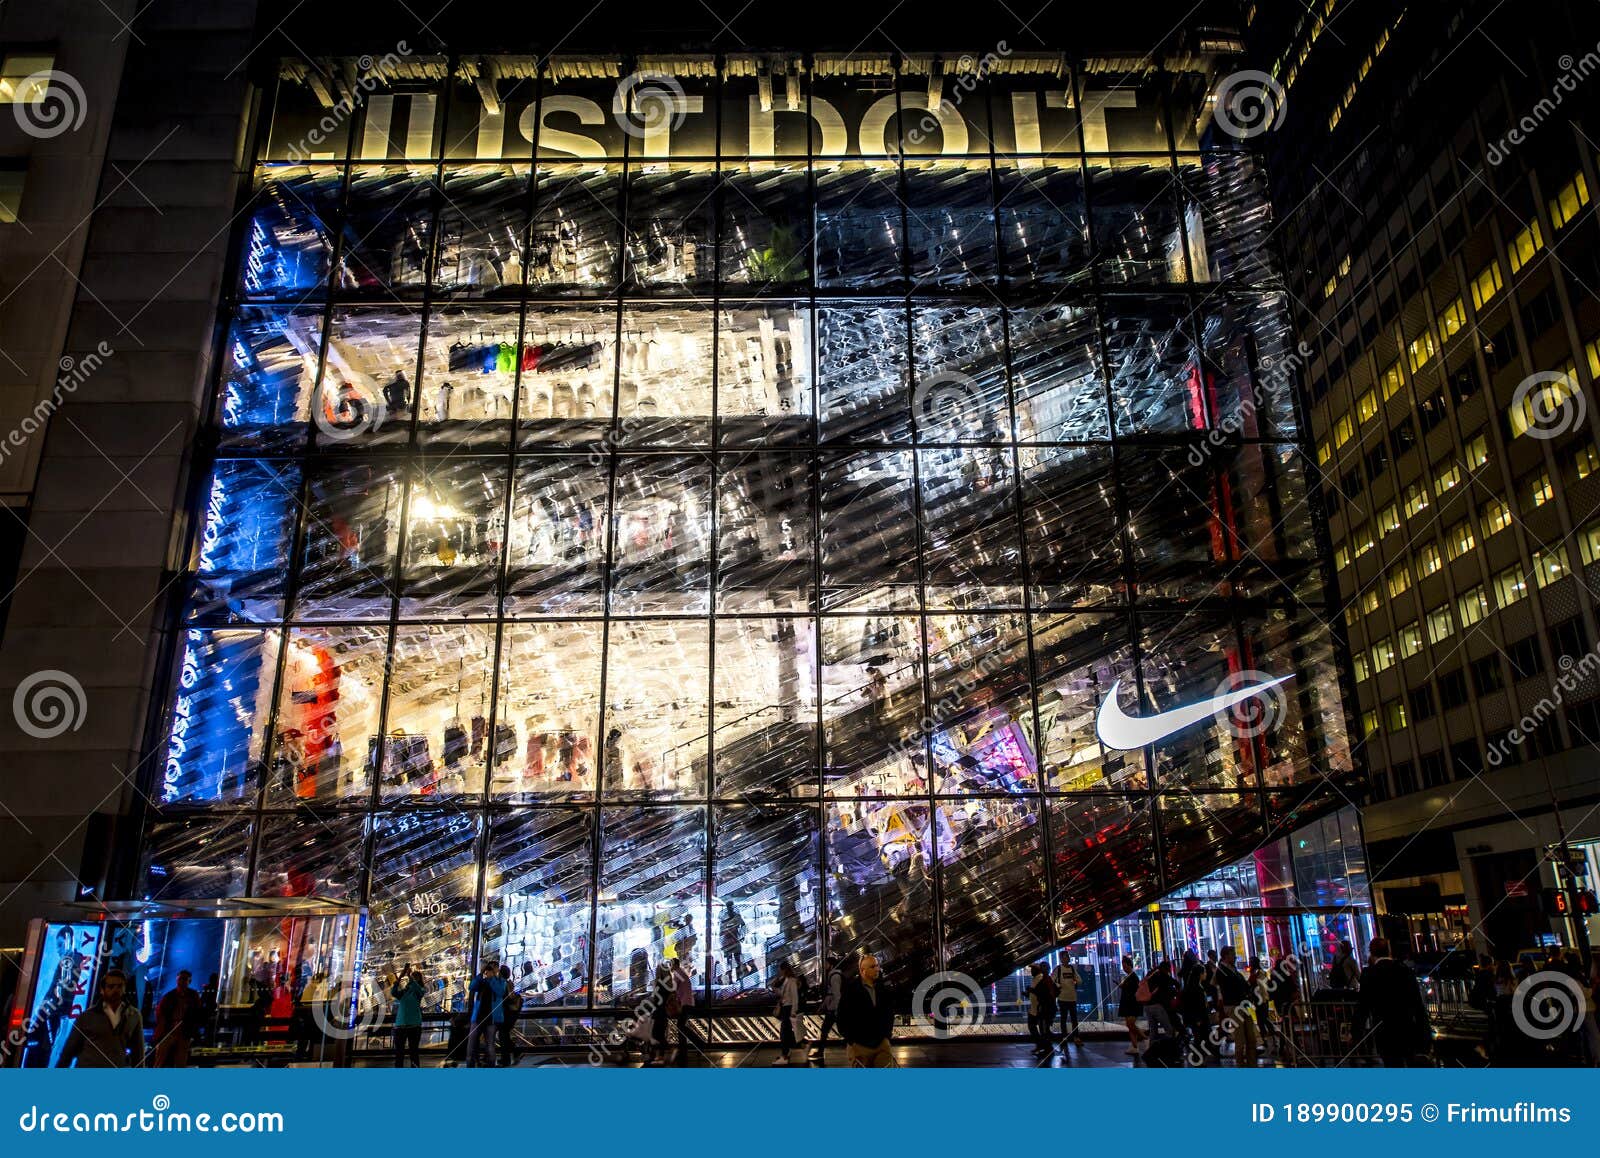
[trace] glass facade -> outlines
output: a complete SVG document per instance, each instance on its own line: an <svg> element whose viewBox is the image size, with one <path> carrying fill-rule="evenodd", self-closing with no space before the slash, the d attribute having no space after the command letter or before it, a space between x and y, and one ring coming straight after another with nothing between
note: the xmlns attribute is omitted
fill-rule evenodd
<svg viewBox="0 0 1600 1158"><path fill-rule="evenodd" d="M138 891L145 897L319 896L367 905L365 965L375 976L407 960L458 988L483 958L509 964L530 1008L599 1009L637 997L663 958L689 961L709 1000L771 1003L764 985L781 960L815 976L822 953L870 947L904 986L944 968L992 981L1340 806L1352 773L1319 540L1290 383L1294 363L1259 175L1247 155L1198 151L1180 82L957 69L935 102L925 61L858 75L741 59L600 82L554 59L362 60L348 101L328 103L288 68L265 113L214 392L215 451L205 465ZM1095 716L1113 689L1128 714L1162 712L1265 677L1273 692L1140 749L1108 749Z"/></svg>

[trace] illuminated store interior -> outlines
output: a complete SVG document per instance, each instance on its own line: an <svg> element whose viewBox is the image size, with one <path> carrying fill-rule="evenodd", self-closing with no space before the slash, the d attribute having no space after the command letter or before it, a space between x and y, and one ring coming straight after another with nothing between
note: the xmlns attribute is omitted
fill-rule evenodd
<svg viewBox="0 0 1600 1158"><path fill-rule="evenodd" d="M654 60L627 78L615 60L389 56L284 65L258 116L253 199L241 226L211 409L216 445L197 488L186 616L176 632L137 895L146 898L311 898L363 908L362 983L415 963L447 1004L484 960L508 964L530 1010L599 1010L636 1000L662 960L687 961L708 1002L771 1005L767 982L785 960L818 979L824 954L871 948L900 986L947 968L991 983L1345 806L1354 788L1315 496L1308 493L1289 330L1260 175L1248 154L1202 148L1203 78L1026 55L851 61L761 55ZM1149 715L1278 676L1271 694L1141 748L1109 749L1094 722L1115 683L1123 711ZM280 978L321 970L314 946L267 923Z"/></svg>

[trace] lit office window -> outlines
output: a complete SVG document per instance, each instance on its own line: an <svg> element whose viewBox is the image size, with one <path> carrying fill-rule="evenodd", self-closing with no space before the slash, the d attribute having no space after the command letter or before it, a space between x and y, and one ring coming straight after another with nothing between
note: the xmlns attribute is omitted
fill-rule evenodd
<svg viewBox="0 0 1600 1158"><path fill-rule="evenodd" d="M1367 390L1357 400L1357 414L1360 421L1364 422L1375 416L1378 410L1378 401L1375 391Z"/></svg>
<svg viewBox="0 0 1600 1158"><path fill-rule="evenodd" d="M1368 524L1364 523L1352 531L1351 535L1355 557L1359 558L1372 549L1375 545L1375 539L1371 528Z"/></svg>
<svg viewBox="0 0 1600 1158"><path fill-rule="evenodd" d="M1547 432L1553 424L1558 424L1584 402L1573 398L1581 392L1574 365L1569 361L1562 369L1559 377L1537 383L1522 396L1519 404L1513 404L1508 415L1514 437L1520 437L1530 431Z"/></svg>
<svg viewBox="0 0 1600 1158"><path fill-rule="evenodd" d="M1407 726L1407 719L1406 706L1402 700L1397 699L1389 701L1385 704L1386 722L1387 730L1392 733L1404 730Z"/></svg>
<svg viewBox="0 0 1600 1158"><path fill-rule="evenodd" d="M1502 607L1510 606L1526 597L1528 590L1527 578L1520 566L1514 565L1497 573L1493 578L1491 584L1495 594L1497 604Z"/></svg>
<svg viewBox="0 0 1600 1158"><path fill-rule="evenodd" d="M1358 652L1353 655L1352 660L1354 678L1358 682L1362 682L1370 678L1371 674L1369 660L1364 652Z"/></svg>
<svg viewBox="0 0 1600 1158"><path fill-rule="evenodd" d="M1335 564L1337 570L1344 570L1350 565L1351 559L1350 549L1348 544L1340 544L1335 551Z"/></svg>
<svg viewBox="0 0 1600 1158"><path fill-rule="evenodd" d="M1437 543L1429 542L1419 550L1416 557L1418 569L1420 576L1425 578L1436 573L1442 568L1443 563Z"/></svg>
<svg viewBox="0 0 1600 1158"><path fill-rule="evenodd" d="M1483 537L1487 539L1510 525L1512 518L1509 506L1499 498L1490 498L1482 506Z"/></svg>
<svg viewBox="0 0 1600 1158"><path fill-rule="evenodd" d="M1332 449L1326 440L1317 444L1316 449L1316 460L1319 466L1326 466L1332 457Z"/></svg>
<svg viewBox="0 0 1600 1158"><path fill-rule="evenodd" d="M1452 461L1447 464L1435 464L1433 468L1433 488L1436 496L1442 496L1461 482L1462 476L1461 469L1458 463Z"/></svg>
<svg viewBox="0 0 1600 1158"><path fill-rule="evenodd" d="M1343 414L1336 421L1334 431L1334 440L1336 449L1340 448L1348 442L1353 435L1354 429L1354 423L1352 417L1348 414Z"/></svg>
<svg viewBox="0 0 1600 1158"><path fill-rule="evenodd" d="M1361 715L1361 729L1363 738L1370 737L1378 732L1380 724L1380 718L1377 710L1369 710Z"/></svg>
<svg viewBox="0 0 1600 1158"><path fill-rule="evenodd" d="M1409 569L1405 563L1401 562L1391 569L1387 577L1387 588L1390 598L1399 596L1411 587L1411 579Z"/></svg>
<svg viewBox="0 0 1600 1158"><path fill-rule="evenodd" d="M1445 531L1444 538L1448 558L1452 561L1471 551L1476 546L1472 526L1465 519L1454 524Z"/></svg>
<svg viewBox="0 0 1600 1158"><path fill-rule="evenodd" d="M1431 497L1425 485L1419 480L1406 485L1403 495L1403 503L1405 514L1408 519L1416 516L1426 509L1431 503Z"/></svg>
<svg viewBox="0 0 1600 1158"><path fill-rule="evenodd" d="M1600 470L1600 453L1593 444L1585 442L1573 450L1571 459L1574 474L1579 481Z"/></svg>
<svg viewBox="0 0 1600 1158"><path fill-rule="evenodd" d="M1428 612L1426 618L1427 635L1430 644L1437 645L1450 636L1454 630L1453 622L1448 606L1441 606Z"/></svg>
<svg viewBox="0 0 1600 1158"><path fill-rule="evenodd" d="M1600 520L1596 520L1585 525L1576 532L1580 557L1585 566L1600 562Z"/></svg>
<svg viewBox="0 0 1600 1158"><path fill-rule="evenodd" d="M1396 655L1393 643L1389 638L1383 638L1373 644L1371 651L1373 670L1378 673L1388 670L1396 661Z"/></svg>
<svg viewBox="0 0 1600 1158"><path fill-rule="evenodd" d="M43 99L49 83L48 72L53 68L54 58L52 54L17 53L6 55L0 65L0 104L37 102Z"/></svg>
<svg viewBox="0 0 1600 1158"><path fill-rule="evenodd" d="M1558 544L1545 549L1534 551L1532 557L1534 579L1538 587L1542 588L1569 574L1569 569L1565 548Z"/></svg>
<svg viewBox="0 0 1600 1158"><path fill-rule="evenodd" d="M1360 599L1363 614L1371 615L1378 611L1382 604L1380 594L1376 589L1369 587L1362 592Z"/></svg>
<svg viewBox="0 0 1600 1158"><path fill-rule="evenodd" d="M1512 274L1518 273L1544 245L1539 223L1535 220L1513 238L1508 245L1508 257Z"/></svg>
<svg viewBox="0 0 1600 1158"><path fill-rule="evenodd" d="M1589 201L1589 193L1584 175L1581 171L1549 201L1549 210L1553 226L1559 230L1572 221Z"/></svg>
<svg viewBox="0 0 1600 1158"><path fill-rule="evenodd" d="M1384 507L1378 514L1376 518L1377 529L1380 536L1385 535L1398 530L1401 522L1398 507L1392 503Z"/></svg>
<svg viewBox="0 0 1600 1158"><path fill-rule="evenodd" d="M12 224L19 220L21 204L26 176L26 168L0 164L0 224Z"/></svg>
<svg viewBox="0 0 1600 1158"><path fill-rule="evenodd" d="M1486 464L1488 460L1486 437L1481 433L1468 441L1464 448L1464 458L1469 470L1476 469Z"/></svg>
<svg viewBox="0 0 1600 1158"><path fill-rule="evenodd" d="M1548 472L1541 472L1524 481L1521 501L1524 509L1530 511L1545 504L1553 499L1553 489Z"/></svg>
<svg viewBox="0 0 1600 1158"><path fill-rule="evenodd" d="M1399 628L1398 634L1399 650L1401 658L1409 658L1417 654L1422 649L1422 638L1421 629L1415 620Z"/></svg>
<svg viewBox="0 0 1600 1158"><path fill-rule="evenodd" d="M1439 314L1436 319L1439 330L1442 336L1447 339L1466 327L1467 320L1463 301L1458 297L1448 304Z"/></svg>
<svg viewBox="0 0 1600 1158"><path fill-rule="evenodd" d="M1473 302L1476 309L1481 310L1503 287L1503 277L1497 261L1491 261L1472 279L1471 288Z"/></svg>
<svg viewBox="0 0 1600 1158"><path fill-rule="evenodd" d="M1380 377L1380 384L1383 397L1385 401L1393 397L1402 387L1404 383L1403 373L1400 365L1398 361L1385 368Z"/></svg>
<svg viewBox="0 0 1600 1158"><path fill-rule="evenodd" d="M1422 335L1408 344L1407 350L1410 369L1415 372L1428 363L1437 353L1437 347L1431 332L1425 331Z"/></svg>
<svg viewBox="0 0 1600 1158"><path fill-rule="evenodd" d="M1470 589L1457 598L1456 607L1459 620L1463 627L1469 627L1481 621L1488 613L1490 609L1486 592L1480 584Z"/></svg>

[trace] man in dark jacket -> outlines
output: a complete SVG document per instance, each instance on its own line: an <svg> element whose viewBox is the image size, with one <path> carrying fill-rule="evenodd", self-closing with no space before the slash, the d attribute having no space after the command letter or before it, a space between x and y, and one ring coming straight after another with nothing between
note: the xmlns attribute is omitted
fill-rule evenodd
<svg viewBox="0 0 1600 1158"><path fill-rule="evenodd" d="M99 1003L84 1011L73 1025L57 1064L61 1068L71 1067L75 1059L79 1068L120 1068L139 1067L144 1061L145 1047L142 1023L138 1009L133 1004L125 1004L126 975L115 968L106 970L99 985Z"/></svg>
<svg viewBox="0 0 1600 1158"><path fill-rule="evenodd" d="M192 973L188 970L181 970L177 976L176 987L165 994L157 1004L154 1040L154 1063L157 1068L183 1068L188 1065L190 1046L199 1026L201 1005L199 994L191 988Z"/></svg>
<svg viewBox="0 0 1600 1158"><path fill-rule="evenodd" d="M1417 978L1409 968L1391 957L1388 939L1376 938L1371 942L1369 965L1361 974L1357 1014L1357 1025L1370 1025L1376 1049L1386 1067L1406 1067L1414 1057L1427 1049L1430 1038L1429 1018Z"/></svg>
<svg viewBox="0 0 1600 1158"><path fill-rule="evenodd" d="M892 990L879 982L879 965L875 956L865 953L860 959L857 978L844 983L839 1006L838 1024L847 1044L847 1056L850 1066L857 1067L887 1068L896 1065L891 1046L894 1012Z"/></svg>

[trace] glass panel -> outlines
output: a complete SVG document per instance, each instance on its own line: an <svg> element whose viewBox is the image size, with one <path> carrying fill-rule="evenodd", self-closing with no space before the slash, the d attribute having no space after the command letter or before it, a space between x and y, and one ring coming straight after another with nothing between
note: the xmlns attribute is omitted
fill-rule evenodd
<svg viewBox="0 0 1600 1158"><path fill-rule="evenodd" d="M820 287L884 289L904 283L902 247L904 228L897 187L897 169L879 164L852 162L818 163L815 168L817 249L817 282Z"/></svg>
<svg viewBox="0 0 1600 1158"><path fill-rule="evenodd" d="M1217 454L1224 467L1234 520L1230 531L1242 593L1280 600L1287 597L1318 602L1325 596L1318 556L1318 533L1306 485L1307 460L1293 445L1245 443L1230 455Z"/></svg>
<svg viewBox="0 0 1600 1158"><path fill-rule="evenodd" d="M815 441L812 366L811 311L801 306L761 304L721 311L719 320L717 402L720 441L726 444L778 444Z"/></svg>
<svg viewBox="0 0 1600 1158"><path fill-rule="evenodd" d="M669 798L703 797L707 790L706 764L708 727L708 626L704 623L657 621L613 621L608 644L606 699L607 738L602 750L606 797Z"/></svg>
<svg viewBox="0 0 1600 1158"><path fill-rule="evenodd" d="M266 449L291 449L303 444L311 417L312 401L322 341L322 309L284 310L241 308L231 324L215 418L221 429L220 444L226 447L252 447Z"/></svg>
<svg viewBox="0 0 1600 1158"><path fill-rule="evenodd" d="M301 810L291 813L264 813L252 895L263 897L315 897L360 903L366 826L362 816Z"/></svg>
<svg viewBox="0 0 1600 1158"><path fill-rule="evenodd" d="M910 438L906 317L902 309L851 306L822 308L818 312L818 373L823 439L853 443L906 443Z"/></svg>
<svg viewBox="0 0 1600 1158"><path fill-rule="evenodd" d="M605 295L617 291L621 224L619 216L620 167L610 166L542 165L540 171L529 245L530 261L527 280L530 292Z"/></svg>
<svg viewBox="0 0 1600 1158"><path fill-rule="evenodd" d="M1020 544L1010 451L998 448L918 450L921 481L927 599L930 606L955 607L1007 606L1020 603Z"/></svg>
<svg viewBox="0 0 1600 1158"><path fill-rule="evenodd" d="M823 600L826 609L900 610L917 607L917 556L916 519L911 452L870 453L824 458L820 468Z"/></svg>
<svg viewBox="0 0 1600 1158"><path fill-rule="evenodd" d="M233 621L265 621L281 618L291 536L299 498L300 472L298 464L260 461L223 460L216 463L207 492L195 565L196 577L189 596L190 620Z"/></svg>
<svg viewBox="0 0 1600 1158"><path fill-rule="evenodd" d="M481 957L511 968L513 986L527 1006L584 1005L588 988L593 848L593 813L572 808L498 815L490 822Z"/></svg>
<svg viewBox="0 0 1600 1158"><path fill-rule="evenodd" d="M494 630L488 625L401 625L396 633L387 710L382 781L384 798L411 796L456 796L482 792L490 744L488 733L490 686L493 668Z"/></svg>
<svg viewBox="0 0 1600 1158"><path fill-rule="evenodd" d="M1245 656L1259 672L1252 680L1294 675L1289 682L1269 690L1242 708L1235 721L1238 731L1254 742L1256 760L1268 789L1327 781L1343 784L1355 774L1340 694L1335 642L1328 624L1312 610L1279 609L1244 619Z"/></svg>
<svg viewBox="0 0 1600 1158"><path fill-rule="evenodd" d="M797 287L810 282L813 247L808 170L804 163L772 164L723 167L720 246L721 276L725 284Z"/></svg>
<svg viewBox="0 0 1600 1158"><path fill-rule="evenodd" d="M325 287L330 272L338 194L343 175L340 167L272 167L260 171L254 209L248 222L241 264L241 290L246 296L297 298Z"/></svg>
<svg viewBox="0 0 1600 1158"><path fill-rule="evenodd" d="M716 796L726 798L759 796L816 797L816 646L814 621L806 619L719 619L716 624L715 678Z"/></svg>
<svg viewBox="0 0 1600 1158"><path fill-rule="evenodd" d="M300 587L296 599L296 615L306 619L379 618L389 615L400 512L400 482L395 468L374 464L318 469L311 478L300 566Z"/></svg>
<svg viewBox="0 0 1600 1158"><path fill-rule="evenodd" d="M431 313L424 350L420 395L420 432L424 443L504 445L508 440L519 367L527 368L533 357L519 340L519 311L515 308L469 310L446 306Z"/></svg>
<svg viewBox="0 0 1600 1158"><path fill-rule="evenodd" d="M998 162L998 223L1007 284L1016 286L1081 284L1090 278L1090 256L1083 177L1077 158L1061 162Z"/></svg>
<svg viewBox="0 0 1600 1158"><path fill-rule="evenodd" d="M1106 360L1109 367L1111 401L1118 434L1172 433L1206 429L1203 375L1188 326L1189 306L1171 300L1141 299L1136 304L1120 297L1104 316Z"/></svg>
<svg viewBox="0 0 1600 1158"><path fill-rule="evenodd" d="M824 779L830 795L901 795L927 793L921 636L917 619L908 617L876 616L823 619Z"/></svg>
<svg viewBox="0 0 1600 1158"><path fill-rule="evenodd" d="M943 795L978 792L1025 792L1037 790L1037 766L1031 738L1034 729L1026 628L1021 614L1005 616L929 616L927 620L931 738L935 790Z"/></svg>
<svg viewBox="0 0 1600 1158"><path fill-rule="evenodd" d="M1149 285L1187 281L1182 229L1177 209L1175 181L1167 163L1132 159L1111 169L1089 168L1089 203L1098 274L1103 284Z"/></svg>
<svg viewBox="0 0 1600 1158"><path fill-rule="evenodd" d="M641 307L624 310L617 408L622 445L705 445L711 442L712 392L712 345L713 313L708 309L692 306L679 309Z"/></svg>
<svg viewBox="0 0 1600 1158"><path fill-rule="evenodd" d="M370 908L365 965L373 988L381 978L411 963L441 995L440 1006L451 1009L464 1008L475 931L479 819L459 812L409 811L375 816Z"/></svg>
<svg viewBox="0 0 1600 1158"><path fill-rule="evenodd" d="M1159 800L1167 888L1174 888L1200 878L1221 865L1245 855L1262 844L1265 838L1260 801L1255 794L1185 792L1181 794L1163 794Z"/></svg>
<svg viewBox="0 0 1600 1158"><path fill-rule="evenodd" d="M1039 676L1038 710L1043 733L1047 784L1050 790L1073 792L1112 789L1144 789L1147 785L1143 748L1125 751L1106 748L1099 740L1095 715L1114 682L1120 681L1123 688L1132 688L1134 673L1128 621L1121 615L1093 614L1069 614L1036 617L1034 647Z"/></svg>
<svg viewBox="0 0 1600 1158"><path fill-rule="evenodd" d="M977 978L1000 978L1051 941L1049 923L1040 798L1030 797L1019 801L979 798L940 801L941 825L950 827L952 849L941 850L944 942L946 968Z"/></svg>
<svg viewBox="0 0 1600 1158"><path fill-rule="evenodd" d="M630 177L627 200L628 225L627 238L628 279L630 287L691 292L709 292L715 275L715 208L716 176L713 165L671 166L648 164L638 167Z"/></svg>
<svg viewBox="0 0 1600 1158"><path fill-rule="evenodd" d="M222 817L194 817L153 822L146 831L140 878L142 882L141 897L152 902L235 897L245 894L252 826L248 816L235 815Z"/></svg>
<svg viewBox="0 0 1600 1158"><path fill-rule="evenodd" d="M596 1004L635 1002L643 997L658 966L677 958L695 961L705 904L705 816L703 808L610 808L603 810L595 992Z"/></svg>
<svg viewBox="0 0 1600 1158"><path fill-rule="evenodd" d="M778 965L787 961L800 977L818 977L823 973L818 963L818 816L815 808L775 808L767 806L737 805L716 808L715 871L712 902L712 937L713 995L716 1000L770 1007Z"/></svg>
<svg viewBox="0 0 1600 1158"><path fill-rule="evenodd" d="M313 799L366 798L371 791L370 770L375 765L379 715L387 657L387 629L376 627L300 628L292 631L277 700L276 730L269 769L267 800L273 805Z"/></svg>
<svg viewBox="0 0 1600 1158"><path fill-rule="evenodd" d="M505 535L505 461L500 459L462 459L421 463L410 484L400 606L402 616L480 617L494 614Z"/></svg>
<svg viewBox="0 0 1600 1158"><path fill-rule="evenodd" d="M1010 340L1018 441L1026 443L1107 440L1111 434L1094 312L1086 307L1063 305L1011 311Z"/></svg>
<svg viewBox="0 0 1600 1158"><path fill-rule="evenodd" d="M625 457L618 462L615 489L612 606L613 613L692 612L709 609L710 467L700 456Z"/></svg>
<svg viewBox="0 0 1600 1158"><path fill-rule="evenodd" d="M189 630L184 633L177 688L159 794L160 804L190 801L238 802L253 797L259 783L263 743L279 650L279 634L236 630L209 631Z"/></svg>
<svg viewBox="0 0 1600 1158"><path fill-rule="evenodd" d="M717 485L718 505L719 608L723 611L809 610L813 591L813 529L810 462L804 456L753 451L743 456L722 455Z"/></svg>
<svg viewBox="0 0 1600 1158"><path fill-rule="evenodd" d="M866 951L877 955L887 981L905 992L939 968L933 953L933 900L930 874L931 840L928 803L882 799L828 804L826 835L826 859L831 952L843 955Z"/></svg>
<svg viewBox="0 0 1600 1158"><path fill-rule="evenodd" d="M951 288L993 283L998 270L990 172L986 158L956 168L947 162L915 162L907 165L907 243L913 285L919 289L933 286Z"/></svg>
<svg viewBox="0 0 1600 1158"><path fill-rule="evenodd" d="M352 174L342 233L344 245L340 258L339 287L346 290L387 291L419 289L425 281L432 239L433 183L426 174L432 170L397 166L358 167Z"/></svg>
<svg viewBox="0 0 1600 1158"><path fill-rule="evenodd" d="M616 380L616 315L613 309L533 307L524 321L523 356L518 416L522 442L566 446L597 442L610 437Z"/></svg>
<svg viewBox="0 0 1600 1158"><path fill-rule="evenodd" d="M1141 595L1187 599L1203 598L1217 592L1227 576L1225 520L1229 514L1217 489L1214 471L1208 462L1196 467L1187 453L1176 447L1157 449L1127 449L1119 454L1120 470L1129 510L1128 535L1132 550L1133 576Z"/></svg>
<svg viewBox="0 0 1600 1158"><path fill-rule="evenodd" d="M915 357L915 385L911 402L918 440L922 443L974 442L991 443L1005 442L1010 424L1006 391L1003 332L1000 310L980 307L920 308L912 309L912 335Z"/></svg>
<svg viewBox="0 0 1600 1158"><path fill-rule="evenodd" d="M1075 796L1054 798L1049 801L1054 869L1056 936L1071 941L1133 911L1156 896L1159 886L1151 806L1148 796Z"/></svg>
<svg viewBox="0 0 1600 1158"><path fill-rule="evenodd" d="M1125 596L1121 526L1117 517L1111 447L1077 447L1021 448L1025 536L1035 605L1064 605L1120 602Z"/></svg>
<svg viewBox="0 0 1600 1158"><path fill-rule="evenodd" d="M601 610L606 542L606 505L608 481L604 470L591 461L562 458L521 458L517 463L512 509L506 614L522 615L558 615L595 613Z"/></svg>
<svg viewBox="0 0 1600 1158"><path fill-rule="evenodd" d="M622 85L615 79L589 78L571 75L575 70L564 70L557 89L547 80L538 110L537 142L539 158L621 158L627 134L639 137L644 126L638 119L640 115L648 116L661 106L648 103L641 109L632 101L625 110L627 116L614 116L615 103ZM633 147L639 149L637 139Z"/></svg>
<svg viewBox="0 0 1600 1158"><path fill-rule="evenodd" d="M502 636L492 792L517 799L592 795L599 724L602 625L598 623L507 623Z"/></svg>
<svg viewBox="0 0 1600 1158"><path fill-rule="evenodd" d="M1246 152L1221 152L1180 164L1179 175L1185 194L1185 215L1192 271L1196 281L1224 281L1245 285L1272 285L1280 280L1271 265L1270 237L1273 228L1264 174L1258 162Z"/></svg>
<svg viewBox="0 0 1600 1158"><path fill-rule="evenodd" d="M526 165L471 165L450 167L445 170L443 205L439 223L440 238L435 281L443 290L471 297L521 291L526 253L526 228L530 167Z"/></svg>
<svg viewBox="0 0 1600 1158"><path fill-rule="evenodd" d="M1240 650L1232 626L1215 613L1194 613L1182 616L1150 614L1141 620L1145 703L1141 714L1154 714L1230 692L1256 681L1246 674L1252 666ZM1249 704L1171 734L1155 745L1155 768L1158 787L1169 789L1243 789L1257 786L1249 752ZM1124 685L1120 700L1132 715L1138 710L1133 687Z"/></svg>
<svg viewBox="0 0 1600 1158"><path fill-rule="evenodd" d="M311 405L318 446L354 452L408 440L415 399L416 361L421 319L419 312L387 308L339 308L333 313L323 373Z"/></svg>

